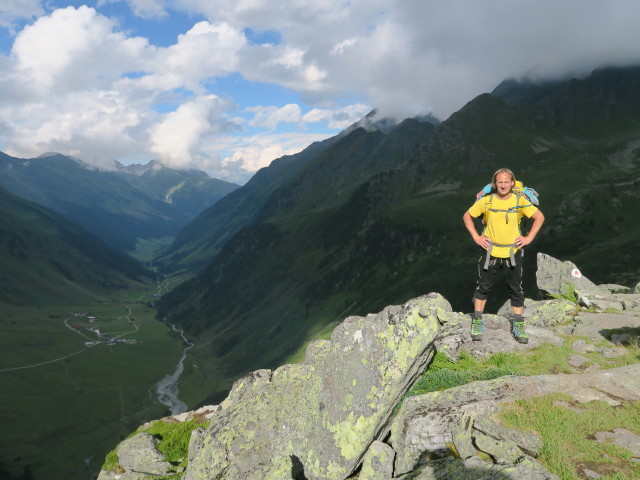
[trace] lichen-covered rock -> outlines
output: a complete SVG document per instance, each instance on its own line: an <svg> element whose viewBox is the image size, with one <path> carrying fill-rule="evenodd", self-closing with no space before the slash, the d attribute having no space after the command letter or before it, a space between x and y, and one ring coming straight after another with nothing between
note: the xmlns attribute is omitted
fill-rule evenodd
<svg viewBox="0 0 640 480"><path fill-rule="evenodd" d="M542 442L539 436L523 432L508 428L495 422L486 415L482 415L474 419L473 424L473 428L497 440L502 440L512 442L520 448L525 453L533 457L538 457L542 446Z"/></svg>
<svg viewBox="0 0 640 480"><path fill-rule="evenodd" d="M581 273L574 263L567 261L563 262L543 253L539 252L537 255L537 268L536 275L537 285L540 290L551 295L561 295L565 294L570 286L574 286L575 290L584 293L598 293L607 296L610 292L606 289L599 287L592 282Z"/></svg>
<svg viewBox="0 0 640 480"><path fill-rule="evenodd" d="M438 316L451 311L449 303L439 294L430 294L410 301L403 305L388 307L378 314L365 317L349 317L335 329L330 341L316 341L310 345L304 362L296 365L286 365L269 374L265 371L242 378L235 383L228 399L221 404L223 408L214 416L207 432L193 435L185 480L220 479L262 480L266 478L305 478L309 480L332 480L346 478L360 463L369 445L386 433L387 423L396 404L425 368L433 354L432 344L439 327Z"/></svg>
<svg viewBox="0 0 640 480"><path fill-rule="evenodd" d="M454 362L458 359L460 352L465 351L477 358L486 358L496 353L523 352L537 347L544 343L550 343L556 345L562 345L565 341L549 329L529 325L527 321L525 327L530 341L526 344L520 344L514 339L510 329L511 324L508 318L502 316L487 314L483 315L484 323L483 341L475 342L471 339L470 332L471 319L469 315L456 314L455 320L442 326L435 343L437 351L445 355Z"/></svg>
<svg viewBox="0 0 640 480"><path fill-rule="evenodd" d="M631 451L633 458L640 459L640 436L629 430L620 427L618 428L614 428L613 431L599 431L594 434L595 439L600 442L610 442L627 449Z"/></svg>
<svg viewBox="0 0 640 480"><path fill-rule="evenodd" d="M478 453L473 445L471 433L473 421L472 417L465 415L459 420L461 421L452 428L452 442L456 452L457 456L463 460L474 456Z"/></svg>
<svg viewBox="0 0 640 480"><path fill-rule="evenodd" d="M507 440L497 440L481 433L475 432L473 436L474 442L478 450L487 454L499 465L512 465L518 462L524 455L514 442Z"/></svg>
<svg viewBox="0 0 640 480"><path fill-rule="evenodd" d="M556 299L540 301L536 301L525 297L523 315L526 320L526 324L539 327L550 327L571 320L579 309L579 307L576 303L563 299ZM512 309L509 300L498 310L497 314L510 318L512 314Z"/></svg>
<svg viewBox="0 0 640 480"><path fill-rule="evenodd" d="M537 456L542 443L538 437L527 433L516 431L495 423L492 419L484 415L474 418L465 412L460 422L453 427L452 434L455 451L458 458L447 457L442 459L424 461L424 454L418 461L418 468L398 478L406 479L486 479L505 480L513 478L540 479L556 479L557 477L548 472L531 456L525 452L532 452Z"/></svg>
<svg viewBox="0 0 640 480"><path fill-rule="evenodd" d="M633 293L636 294L640 294L640 282L638 282L635 286L633 290Z"/></svg>
<svg viewBox="0 0 640 480"><path fill-rule="evenodd" d="M358 480L390 480L393 476L393 469L395 454L394 450L388 445L379 441L374 441L365 455Z"/></svg>
<svg viewBox="0 0 640 480"><path fill-rule="evenodd" d="M615 294L628 294L633 293L633 289L632 288L621 285L615 284L601 284L597 287L603 288L609 291L610 293Z"/></svg>
<svg viewBox="0 0 640 480"><path fill-rule="evenodd" d="M190 421L196 419L203 418L210 419L222 408L218 405L207 405L195 410L191 411L187 411L167 418L175 421L181 423Z"/></svg>
<svg viewBox="0 0 640 480"><path fill-rule="evenodd" d="M173 466L163 458L165 457L160 453L156 447L158 440L148 433L143 432L135 435L123 441L118 447L117 452L120 466L126 471L125 475L118 477L130 480L147 479L149 475L160 475L168 473Z"/></svg>
<svg viewBox="0 0 640 480"><path fill-rule="evenodd" d="M610 339L610 335L614 333L626 333L638 327L640 322L636 313L632 312L597 313L582 311L575 319L575 323L565 332L580 337L589 337L595 344Z"/></svg>
<svg viewBox="0 0 640 480"><path fill-rule="evenodd" d="M438 313L438 319L441 325L454 325L459 323L468 321L469 315L463 313L457 312L451 312L446 310Z"/></svg>
<svg viewBox="0 0 640 480"><path fill-rule="evenodd" d="M582 305L587 308L592 309L598 312L604 312L612 310L623 310L624 308L622 302L617 299L616 297L611 294L603 294L587 292L577 291L580 303Z"/></svg>
<svg viewBox="0 0 640 480"><path fill-rule="evenodd" d="M622 304L624 310L640 310L640 294L614 294L613 296L616 300Z"/></svg>

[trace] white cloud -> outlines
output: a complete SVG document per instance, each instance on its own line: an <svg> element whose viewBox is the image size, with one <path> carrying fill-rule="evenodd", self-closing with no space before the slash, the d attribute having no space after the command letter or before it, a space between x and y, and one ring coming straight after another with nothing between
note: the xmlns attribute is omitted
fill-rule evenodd
<svg viewBox="0 0 640 480"><path fill-rule="evenodd" d="M492 89L504 78L528 75L545 78L575 73L584 73L604 64L628 64L640 62L640 52L635 47L640 41L640 33L636 20L640 15L640 4L632 0L567 0L560 2L553 0L499 0L442 2L438 0L408 0L400 2L392 0L285 0L276 9L271 3L249 0L222 0L215 2L204 0L176 0L176 6L182 5L231 25L279 31L283 44L270 47L254 46L243 50L239 69L247 78L275 83L297 90L309 101L339 97L345 91L356 92L369 103L391 113L401 116L431 109L443 119L475 96Z"/></svg>
<svg viewBox="0 0 640 480"><path fill-rule="evenodd" d="M21 156L36 156L45 151L60 151L103 166L118 158L154 155L174 167L198 167L198 162L208 157L202 154L207 135L239 128L224 113L232 102L207 93L201 84L208 78L233 71L235 50L244 44L244 35L226 26L200 22L180 37L177 43L167 48L152 47L142 37L129 37L115 30L117 24L88 7L57 9L26 27L18 34L10 57L0 57L0 67L9 74L0 78L0 120L4 127L0 133L6 152ZM178 103L176 110L163 117L154 110L157 103ZM180 93L172 93L177 89L185 89Z"/></svg>
<svg viewBox="0 0 640 480"><path fill-rule="evenodd" d="M113 32L114 23L105 17L98 15L94 9L83 6L77 9L70 7L54 11L51 15L39 18L35 23L24 28L17 36L12 49L12 57L15 63L14 75L17 81L32 89L35 94L46 95L53 91L60 92L108 87L109 82L127 70L135 68L144 57L148 46L146 40L139 37L127 38L122 34Z"/></svg>
<svg viewBox="0 0 640 480"><path fill-rule="evenodd" d="M203 92L202 82L211 77L226 75L236 70L238 61L237 57L238 53L246 44L246 39L241 31L222 23L214 24L205 21L196 23L188 32L179 36L177 43L165 49L159 49L153 65L151 74L142 78L139 83L150 89L162 89L167 90L181 87L185 87L193 91Z"/></svg>
<svg viewBox="0 0 640 480"><path fill-rule="evenodd" d="M328 135L316 134L275 134L273 135L258 135L250 137L237 139L227 138L227 142L224 148L233 153L222 160L220 167L245 173L237 178L243 180L243 184L249 176L261 168L268 166L275 159L283 156L298 153L314 142L326 139Z"/></svg>
<svg viewBox="0 0 640 480"><path fill-rule="evenodd" d="M281 122L292 123L299 123L302 119L302 114L299 105L295 104L288 104L280 108L274 106L266 107L263 106L251 107L247 109L248 111L255 112L255 116L249 123L249 125L254 126L265 127L272 131L276 129Z"/></svg>
<svg viewBox="0 0 640 480"><path fill-rule="evenodd" d="M323 109L317 108L311 110L303 116L302 120L306 123L327 122L330 128L342 130L353 124L364 117L371 110L370 106L360 103L336 109Z"/></svg>
<svg viewBox="0 0 640 480"><path fill-rule="evenodd" d="M163 121L155 125L150 131L150 151L154 153L158 159L167 165L177 168L195 168L200 160L206 159L205 147L208 137L218 134L227 128L226 122L223 120L225 111L229 106L228 102L214 95L205 95L183 104L177 110L166 115Z"/></svg>
<svg viewBox="0 0 640 480"><path fill-rule="evenodd" d="M250 112L255 112L254 118L248 122L250 126L267 128L271 131L276 130L280 123L290 123L299 124L302 128L306 124L313 123L326 122L331 129L341 130L351 125L359 120L371 110L371 107L360 103L344 107L326 108L315 108L303 115L300 106L296 104L288 104L282 107L270 106L258 106L245 109Z"/></svg>
<svg viewBox="0 0 640 480"><path fill-rule="evenodd" d="M88 0L87 5L126 3L137 16L169 22L176 11L197 20L169 47L159 47L135 33L136 22L128 23L126 17L108 18L89 6L51 9L63 0L2 0L0 7L0 26L16 36L9 56L0 56L0 146L18 155L36 155L46 150L59 150L92 161L154 154L176 165L205 166L212 172L243 176L271 161L275 155L303 149L316 134L295 132L278 136L282 127L306 132L319 126L343 129L377 106L382 115L401 118L430 110L443 119L480 93L489 91L505 78L527 76L545 78L584 73L602 65L640 64L640 33L635 20L640 17L640 4L634 0L537 0L454 0L282 0L276 3L257 0ZM230 75L249 81L275 85L288 94L276 99L262 98L255 92L237 92L217 80ZM244 125L269 134L248 138L231 136L230 129L240 130L240 121L232 117L254 113ZM271 43L251 44L246 31L267 32Z"/></svg>
<svg viewBox="0 0 640 480"><path fill-rule="evenodd" d="M21 19L29 19L42 14L43 10L40 3L40 0L3 0L0 6L0 27L11 28L16 20Z"/></svg>
<svg viewBox="0 0 640 480"><path fill-rule="evenodd" d="M59 151L79 157L86 161L100 165L106 165L113 159L126 155L132 151L140 151L145 148L135 131L145 120L142 114L137 111L134 105L130 105L127 98L114 91L103 91L98 93L81 92L55 98L45 102L33 103L21 108L7 107L0 109L0 118L7 118L6 122L11 130L11 146L7 151L18 156L37 156L46 151Z"/></svg>

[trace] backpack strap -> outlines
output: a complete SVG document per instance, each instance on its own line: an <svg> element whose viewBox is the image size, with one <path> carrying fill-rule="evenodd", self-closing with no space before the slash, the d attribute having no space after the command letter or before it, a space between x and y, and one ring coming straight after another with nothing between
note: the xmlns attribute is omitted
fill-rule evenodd
<svg viewBox="0 0 640 480"><path fill-rule="evenodd" d="M516 247L515 243L513 244L494 244L490 242L489 246L483 267L483 270L487 271L489 266L491 255L491 253L494 246L499 247L510 247L509 255L509 259L513 268L516 264L515 257L515 251ZM523 256L524 254L524 249L521 249Z"/></svg>

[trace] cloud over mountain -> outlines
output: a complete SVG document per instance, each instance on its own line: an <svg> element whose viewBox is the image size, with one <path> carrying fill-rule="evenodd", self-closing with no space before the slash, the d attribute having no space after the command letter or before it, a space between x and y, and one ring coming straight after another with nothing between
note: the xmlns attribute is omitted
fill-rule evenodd
<svg viewBox="0 0 640 480"><path fill-rule="evenodd" d="M22 157L56 149L94 163L157 157L172 165L204 168L212 174L240 181L283 152L298 151L313 141L324 138L349 125L377 106L383 115L402 117L430 112L443 119L477 95L490 90L507 77L543 79L584 74L602 65L639 64L637 19L640 5L630 0L594 1L463 0L458 2L370 0L284 0L276 2L181 0L99 0L77 7L66 6L61 0L19 2L12 0L0 6L0 27L5 35L5 52L0 55L0 148Z"/></svg>

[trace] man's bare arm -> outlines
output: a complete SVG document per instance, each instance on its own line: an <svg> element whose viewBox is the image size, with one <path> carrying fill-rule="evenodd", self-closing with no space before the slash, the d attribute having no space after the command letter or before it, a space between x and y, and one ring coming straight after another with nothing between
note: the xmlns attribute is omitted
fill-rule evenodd
<svg viewBox="0 0 640 480"><path fill-rule="evenodd" d="M483 235L478 235L477 231L473 222L473 218L467 210L463 216L463 221L466 227L475 243L481 247L486 250L489 248L490 242L489 238Z"/></svg>

